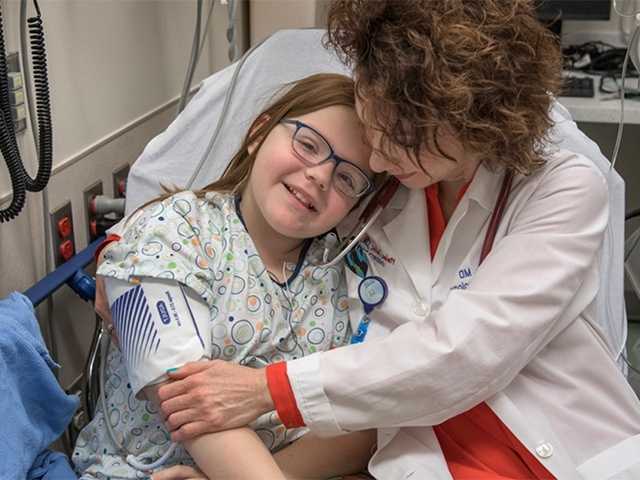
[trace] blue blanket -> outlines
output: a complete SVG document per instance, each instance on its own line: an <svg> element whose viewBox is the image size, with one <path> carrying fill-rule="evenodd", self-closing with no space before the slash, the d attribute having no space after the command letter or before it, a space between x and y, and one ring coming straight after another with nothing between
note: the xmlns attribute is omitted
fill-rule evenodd
<svg viewBox="0 0 640 480"><path fill-rule="evenodd" d="M78 405L78 398L63 392L51 370L59 367L51 358L44 344L31 302L23 294L13 293L0 302L0 411L2 415L0 427L0 479L46 478L47 464L60 469L61 464L45 453L47 447L62 434ZM30 472L33 467L39 471Z"/></svg>

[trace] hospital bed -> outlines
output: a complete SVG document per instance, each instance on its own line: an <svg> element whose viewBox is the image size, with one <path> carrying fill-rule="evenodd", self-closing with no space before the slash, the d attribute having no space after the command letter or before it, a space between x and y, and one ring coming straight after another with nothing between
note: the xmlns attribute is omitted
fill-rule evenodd
<svg viewBox="0 0 640 480"><path fill-rule="evenodd" d="M283 84L320 72L350 73L334 54L322 48L323 30L288 30L277 32L239 61L203 81L201 87L185 109L165 131L152 140L129 171L126 207L127 214L162 193L159 181L182 188L197 189L218 178L241 141L241 134ZM614 357L618 358L624 347L626 335L626 320L623 295L624 189L624 183L617 173L609 169L609 163L595 143L581 133L565 108L556 103L551 113L556 125L551 135L553 145L581 153L593 160L608 180L611 217L606 233L601 261L602 272L601 287L606 293L598 304L600 330ZM43 287L42 283L27 291L35 302L53 293L53 287L70 281L79 294L91 298L90 279L79 272L90 259L90 254L96 245L92 244L72 265L62 267L54 272L64 271L57 280ZM86 419L92 417L97 396L96 363L99 359L98 348L102 332L97 322L81 388Z"/></svg>

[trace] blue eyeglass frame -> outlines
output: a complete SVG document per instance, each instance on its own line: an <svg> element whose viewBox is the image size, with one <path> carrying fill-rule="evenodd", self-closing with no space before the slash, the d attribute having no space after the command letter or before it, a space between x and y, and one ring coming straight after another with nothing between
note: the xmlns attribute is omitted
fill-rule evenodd
<svg viewBox="0 0 640 480"><path fill-rule="evenodd" d="M353 198L360 198L370 193L373 188L373 181L361 168L352 162L341 157L336 154L331 144L321 133L311 126L301 121L292 119L281 119L280 123L295 125L296 128L292 136L292 146L293 144L293 140L298 131L303 127L309 129L319 136L326 144L329 148L329 155L323 160L316 164L310 164L301 158L302 161L308 165L313 166L320 165L330 160L331 160L335 163L332 177L335 172L337 167L340 163L346 163L357 169L367 180L368 184L366 189L355 197Z"/></svg>

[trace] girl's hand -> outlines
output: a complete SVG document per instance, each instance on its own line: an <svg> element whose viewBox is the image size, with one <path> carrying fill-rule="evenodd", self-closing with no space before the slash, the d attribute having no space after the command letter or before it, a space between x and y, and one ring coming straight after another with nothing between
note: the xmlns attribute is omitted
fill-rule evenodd
<svg viewBox="0 0 640 480"><path fill-rule="evenodd" d="M229 363L219 360L191 362L174 372L168 372L171 382L160 387L158 391L161 411L165 419L165 425L170 432L172 441L181 442L205 434L245 426L264 413L273 410L274 406L268 388L264 369L256 369Z"/></svg>
<svg viewBox="0 0 640 480"><path fill-rule="evenodd" d="M201 471L196 468L187 466L177 465L153 474L151 477L152 480L208 480Z"/></svg>

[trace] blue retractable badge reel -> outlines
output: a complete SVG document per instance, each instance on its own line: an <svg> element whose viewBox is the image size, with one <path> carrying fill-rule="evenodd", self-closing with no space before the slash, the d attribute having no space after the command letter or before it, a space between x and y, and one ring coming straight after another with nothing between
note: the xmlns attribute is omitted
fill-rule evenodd
<svg viewBox="0 0 640 480"><path fill-rule="evenodd" d="M388 293L388 288L386 283L381 277L375 276L368 276L361 281L358 288L358 293L360 300L363 304L364 314L359 324L358 329L352 336L351 344L360 343L365 339L370 321L369 315L373 310L384 302Z"/></svg>

